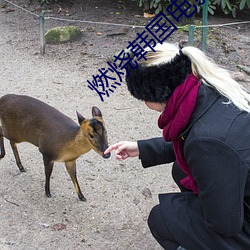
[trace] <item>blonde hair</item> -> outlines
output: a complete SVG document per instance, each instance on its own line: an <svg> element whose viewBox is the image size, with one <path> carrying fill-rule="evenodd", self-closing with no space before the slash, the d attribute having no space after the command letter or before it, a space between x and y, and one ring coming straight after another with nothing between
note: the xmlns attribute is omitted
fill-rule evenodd
<svg viewBox="0 0 250 250"><path fill-rule="evenodd" d="M191 62L192 66L192 72L197 78L201 79L204 84L217 90L221 95L225 96L229 100L225 104L233 103L238 109L243 110L250 113L250 94L237 82L233 79L228 71L219 66L206 56L202 51L197 48L190 46L188 46L181 49L181 52L189 58ZM149 66L154 65L170 62L177 54L180 54L180 50L177 44L163 43L165 44L157 44L154 48L155 52L148 50L147 56L147 60L142 62L145 66Z"/></svg>

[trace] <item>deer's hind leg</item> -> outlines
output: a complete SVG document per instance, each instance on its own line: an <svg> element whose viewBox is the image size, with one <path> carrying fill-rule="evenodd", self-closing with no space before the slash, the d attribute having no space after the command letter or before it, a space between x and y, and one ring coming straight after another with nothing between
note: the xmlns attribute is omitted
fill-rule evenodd
<svg viewBox="0 0 250 250"><path fill-rule="evenodd" d="M65 165L68 172L70 176L72 181L73 181L74 186L80 200L82 201L86 201L86 199L82 193L77 179L76 172L76 162L74 161L68 161L70 162L65 162Z"/></svg>
<svg viewBox="0 0 250 250"><path fill-rule="evenodd" d="M15 157L16 163L18 167L21 172L25 172L26 171L23 166L20 159L16 144L15 142L10 140L10 144L13 151Z"/></svg>
<svg viewBox="0 0 250 250"><path fill-rule="evenodd" d="M2 128L0 125L0 148L1 152L0 155L0 159L2 159L5 155L4 141Z"/></svg>

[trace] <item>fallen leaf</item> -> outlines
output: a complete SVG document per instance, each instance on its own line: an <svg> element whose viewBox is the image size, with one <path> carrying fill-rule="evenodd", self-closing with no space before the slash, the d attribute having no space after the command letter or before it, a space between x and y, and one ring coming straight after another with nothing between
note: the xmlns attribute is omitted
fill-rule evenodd
<svg viewBox="0 0 250 250"><path fill-rule="evenodd" d="M144 13L143 17L146 18L150 18L155 17L155 14L152 14L144 12Z"/></svg>
<svg viewBox="0 0 250 250"><path fill-rule="evenodd" d="M56 224L55 224L51 226L52 230L55 231L60 231L66 229L66 224L60 223Z"/></svg>
<svg viewBox="0 0 250 250"><path fill-rule="evenodd" d="M152 194L149 188L144 188L144 190L142 192L143 195L148 198L152 198Z"/></svg>

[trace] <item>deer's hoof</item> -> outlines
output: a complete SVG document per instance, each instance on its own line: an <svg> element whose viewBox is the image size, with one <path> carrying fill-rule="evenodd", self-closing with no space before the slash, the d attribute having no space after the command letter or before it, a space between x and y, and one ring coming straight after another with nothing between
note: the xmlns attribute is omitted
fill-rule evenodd
<svg viewBox="0 0 250 250"><path fill-rule="evenodd" d="M83 196L78 198L81 200L79 201L83 201L86 202L88 200Z"/></svg>

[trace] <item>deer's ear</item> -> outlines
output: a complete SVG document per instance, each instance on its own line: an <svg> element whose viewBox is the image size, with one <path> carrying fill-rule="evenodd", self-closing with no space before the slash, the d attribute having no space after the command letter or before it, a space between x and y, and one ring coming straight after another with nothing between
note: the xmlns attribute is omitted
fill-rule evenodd
<svg viewBox="0 0 250 250"><path fill-rule="evenodd" d="M102 114L100 110L95 106L93 106L92 109L92 113L93 117L96 116L102 117Z"/></svg>
<svg viewBox="0 0 250 250"><path fill-rule="evenodd" d="M81 125L82 123L85 119L78 111L76 111L79 124Z"/></svg>

